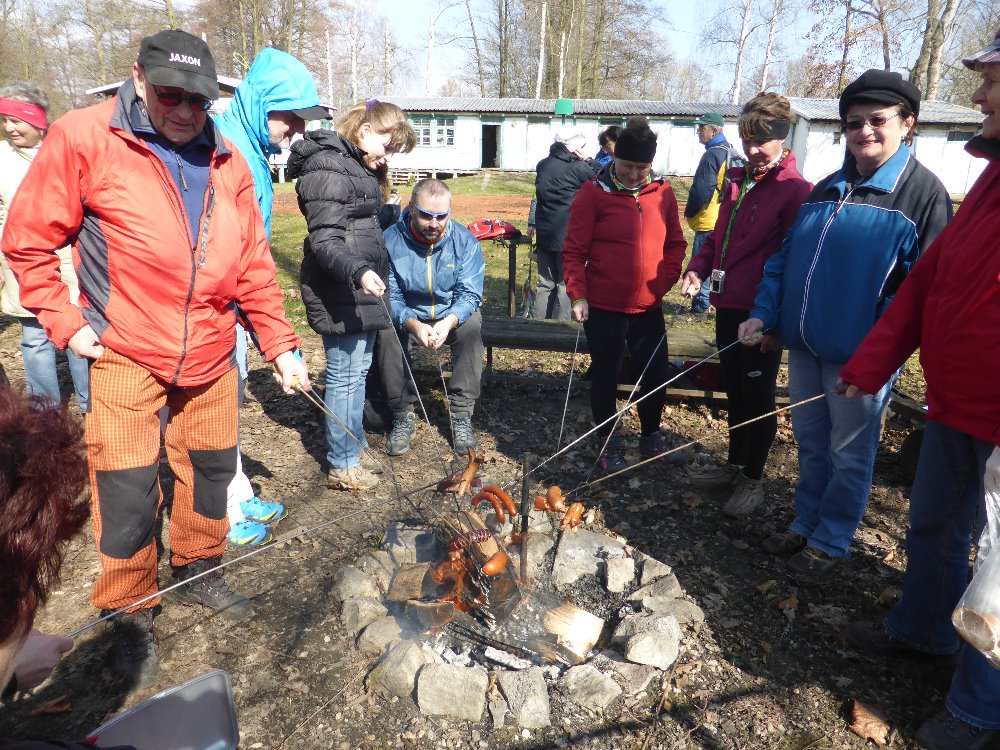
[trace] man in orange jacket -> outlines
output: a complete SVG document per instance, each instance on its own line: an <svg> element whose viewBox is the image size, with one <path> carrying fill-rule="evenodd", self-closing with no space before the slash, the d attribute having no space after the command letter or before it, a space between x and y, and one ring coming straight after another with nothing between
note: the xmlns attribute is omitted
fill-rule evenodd
<svg viewBox="0 0 1000 750"><path fill-rule="evenodd" d="M159 602L154 522L162 499L158 479L161 407L170 407L165 439L167 455L176 478L169 534L174 577L181 581L216 568L227 543L226 489L235 472L237 433L234 305L238 302L249 317L284 392L309 386L308 373L296 351L300 341L287 321L249 167L206 116L219 91L212 55L204 41L182 31L168 30L143 39L132 76L110 101L69 113L51 127L47 141L11 205L1 248L19 282L22 304L37 316L53 343L91 360L91 410L85 428L93 506L93 523L102 569L91 594L94 605L106 611L131 608L115 621L115 668L137 684L149 684L159 671L151 620ZM177 590L178 600L207 606L234 620L252 615L250 601L227 586L221 571L214 571ZM80 285L79 308L70 302L69 291L59 279L57 249L71 241Z"/></svg>

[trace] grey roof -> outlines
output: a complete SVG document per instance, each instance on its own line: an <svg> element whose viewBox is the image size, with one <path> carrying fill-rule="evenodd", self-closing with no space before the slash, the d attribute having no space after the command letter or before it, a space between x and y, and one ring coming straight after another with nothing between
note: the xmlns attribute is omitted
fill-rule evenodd
<svg viewBox="0 0 1000 750"><path fill-rule="evenodd" d="M968 107L946 102L928 100L921 102L919 120L922 124L935 124L978 125L985 118L981 113ZM789 98L794 113L807 120L836 121L840 119L837 99Z"/></svg>
<svg viewBox="0 0 1000 750"><path fill-rule="evenodd" d="M383 100L394 103L409 112L437 112L554 115L555 99L498 98L480 97L409 97L387 96ZM739 105L689 102L671 102L636 100L591 99L573 99L575 115L596 116L617 116L626 117L630 115L696 117L711 112L735 119L740 111Z"/></svg>
<svg viewBox="0 0 1000 750"><path fill-rule="evenodd" d="M386 96L385 100L396 104L408 112L441 112L498 114L553 115L556 100L548 99L470 97L408 97ZM575 115L580 116L618 116L643 115L655 117L695 117L712 112L734 120L738 117L741 109L740 105L698 102L670 102L641 100L573 99ZM983 121L983 115L972 108L940 101L925 101L921 103L920 122L927 124L948 124L977 125ZM838 100L790 97L793 112L806 120L839 121Z"/></svg>

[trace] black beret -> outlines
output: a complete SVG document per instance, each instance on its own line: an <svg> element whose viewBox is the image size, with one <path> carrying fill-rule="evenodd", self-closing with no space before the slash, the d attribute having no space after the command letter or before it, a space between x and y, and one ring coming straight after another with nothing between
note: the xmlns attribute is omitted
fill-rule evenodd
<svg viewBox="0 0 1000 750"><path fill-rule="evenodd" d="M919 113L921 94L920 89L902 78L900 73L874 69L865 72L845 88L839 100L839 111L841 120L845 120L848 107L856 101L869 101L888 104L905 104L915 115Z"/></svg>

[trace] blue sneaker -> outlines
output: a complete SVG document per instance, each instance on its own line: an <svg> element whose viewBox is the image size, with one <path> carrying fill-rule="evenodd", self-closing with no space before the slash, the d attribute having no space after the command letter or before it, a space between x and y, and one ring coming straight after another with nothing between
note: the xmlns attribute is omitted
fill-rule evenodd
<svg viewBox="0 0 1000 750"><path fill-rule="evenodd" d="M246 519L233 525L227 536L227 540L233 547L253 547L263 545L273 541L274 535L270 527L252 520Z"/></svg>
<svg viewBox="0 0 1000 750"><path fill-rule="evenodd" d="M277 522L284 518L287 514L286 507L281 503L268 502L256 497L252 497L251 499L241 502L240 506L241 510L247 519L260 523L272 524Z"/></svg>

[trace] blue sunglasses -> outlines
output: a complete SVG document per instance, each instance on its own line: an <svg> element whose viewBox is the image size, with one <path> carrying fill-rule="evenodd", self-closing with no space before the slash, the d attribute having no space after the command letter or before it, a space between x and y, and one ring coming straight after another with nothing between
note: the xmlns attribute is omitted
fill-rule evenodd
<svg viewBox="0 0 1000 750"><path fill-rule="evenodd" d="M446 218L450 213L450 209L447 211L439 213L435 213L424 210L414 204L413 208L421 218L425 220L440 219Z"/></svg>

